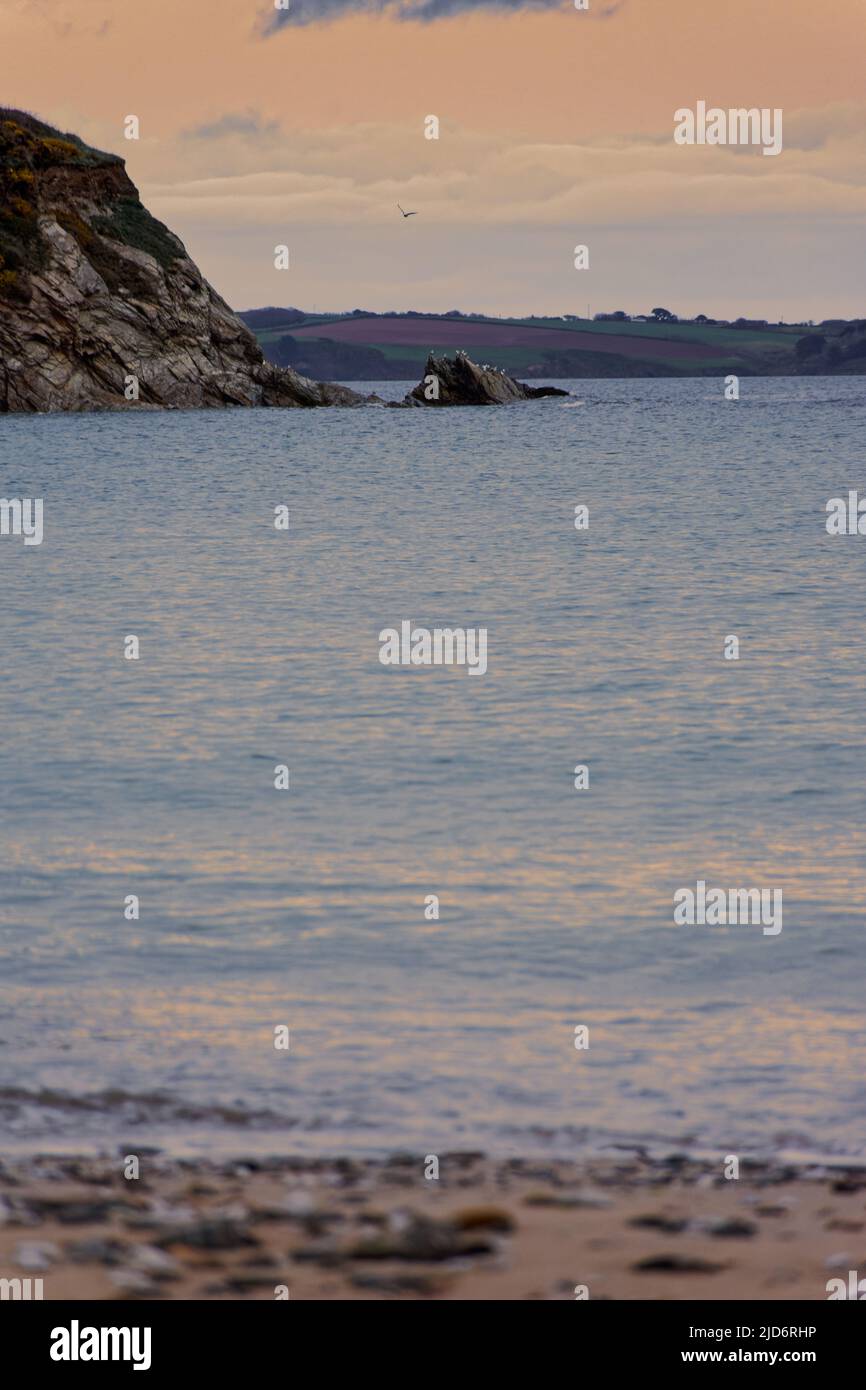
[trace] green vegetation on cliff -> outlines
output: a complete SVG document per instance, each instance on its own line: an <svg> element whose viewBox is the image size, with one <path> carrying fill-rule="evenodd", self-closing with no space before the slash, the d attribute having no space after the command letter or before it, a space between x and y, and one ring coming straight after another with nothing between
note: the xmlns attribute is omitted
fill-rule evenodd
<svg viewBox="0 0 866 1390"><path fill-rule="evenodd" d="M166 226L151 215L137 197L121 196L113 204L108 214L95 219L94 227L101 235L150 254L166 269L183 253L182 245Z"/></svg>
<svg viewBox="0 0 866 1390"><path fill-rule="evenodd" d="M165 226L146 211L126 174L122 158L90 147L76 135L62 133L28 113L0 107L0 298L27 299L29 275L44 268L47 250L38 223L40 213L50 211L63 228L75 238L88 260L113 290L124 287L134 294L139 287L133 270L105 240L118 242L152 255L166 271L183 253L182 244ZM103 211L88 222L67 203L62 194L72 185L83 188Z"/></svg>

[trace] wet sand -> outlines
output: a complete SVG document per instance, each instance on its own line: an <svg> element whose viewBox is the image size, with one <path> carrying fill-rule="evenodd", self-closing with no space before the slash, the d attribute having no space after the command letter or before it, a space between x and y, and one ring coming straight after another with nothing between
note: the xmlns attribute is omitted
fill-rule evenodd
<svg viewBox="0 0 866 1390"><path fill-rule="evenodd" d="M247 1162L185 1162L141 1154L139 1179L126 1179L122 1159L23 1158L0 1166L0 1278L42 1279L44 1299L298 1299L574 1300L578 1291L588 1299L826 1300L828 1279L866 1270L866 1169L743 1164L738 1180L725 1180L721 1168L676 1155L659 1160L628 1153L580 1162L495 1160L472 1154L442 1155L439 1180L427 1179L424 1158L397 1154L386 1161L282 1159Z"/></svg>

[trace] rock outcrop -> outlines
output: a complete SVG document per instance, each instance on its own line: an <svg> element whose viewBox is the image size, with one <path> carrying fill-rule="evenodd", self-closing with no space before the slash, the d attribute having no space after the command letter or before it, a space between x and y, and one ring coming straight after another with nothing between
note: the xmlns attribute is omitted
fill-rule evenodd
<svg viewBox="0 0 866 1390"><path fill-rule="evenodd" d="M246 406L306 407L365 404L367 398L337 384L315 382L266 362L255 338L200 273L178 238L146 211L121 159L95 150L22 113L0 109L0 412L159 407Z"/></svg>
<svg viewBox="0 0 866 1390"><path fill-rule="evenodd" d="M517 401L552 396L567 396L569 391L554 387L533 387L517 381L498 368L486 365L480 366L459 350L454 359L429 355L425 369L424 378L405 398L405 404L425 406L456 406L506 404Z"/></svg>

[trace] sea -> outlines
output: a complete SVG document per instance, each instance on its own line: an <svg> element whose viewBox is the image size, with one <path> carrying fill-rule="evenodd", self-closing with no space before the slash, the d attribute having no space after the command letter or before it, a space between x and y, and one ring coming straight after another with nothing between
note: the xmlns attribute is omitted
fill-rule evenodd
<svg viewBox="0 0 866 1390"><path fill-rule="evenodd" d="M0 1151L11 1154L161 1151L178 1155L578 1154L617 1150L791 1157L814 1162L866 1157L866 853L866 666L863 607L866 536L827 534L827 501L866 488L866 397L863 378L741 379L738 402L714 379L557 382L570 396L489 409L227 410L0 417L0 489L5 498L43 498L43 543L0 536L0 817ZM487 629L487 669L383 666L379 632L402 624ZM675 894L697 886L783 891L783 925L676 923ZM410 382L362 385L396 399Z"/></svg>

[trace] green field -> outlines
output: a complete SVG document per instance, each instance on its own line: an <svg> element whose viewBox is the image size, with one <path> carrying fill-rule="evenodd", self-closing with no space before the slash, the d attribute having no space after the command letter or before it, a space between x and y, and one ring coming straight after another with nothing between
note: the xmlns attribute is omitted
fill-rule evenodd
<svg viewBox="0 0 866 1390"><path fill-rule="evenodd" d="M453 317L441 315L365 315L313 314L280 322L274 309L266 326L254 328L263 350L274 360L338 379L351 379L354 352L357 356L358 380L422 372L429 350L452 355L458 348L477 361L488 362L516 375L566 377L765 375L791 374L799 370L795 344L814 329L792 325L741 327L723 324L577 320L552 317L524 318ZM599 341L596 351L587 339Z"/></svg>

